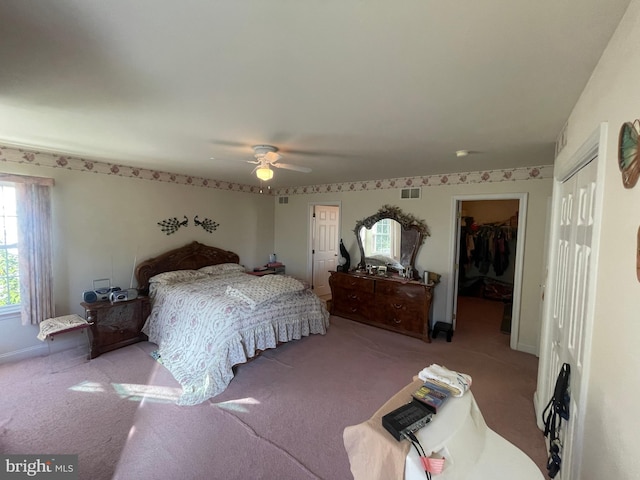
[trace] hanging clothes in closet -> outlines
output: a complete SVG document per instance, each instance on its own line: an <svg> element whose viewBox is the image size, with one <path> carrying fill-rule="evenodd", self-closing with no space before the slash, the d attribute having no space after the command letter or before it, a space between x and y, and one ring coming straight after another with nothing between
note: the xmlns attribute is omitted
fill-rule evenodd
<svg viewBox="0 0 640 480"><path fill-rule="evenodd" d="M496 276L502 276L509 267L510 257L511 251L508 243L515 239L516 231L514 227L504 223L478 225L472 222L468 222L462 232L465 241L460 244L465 246L461 250L461 256L460 261L464 263L467 267L475 266L478 270L480 274L485 275L489 273L492 266Z"/></svg>

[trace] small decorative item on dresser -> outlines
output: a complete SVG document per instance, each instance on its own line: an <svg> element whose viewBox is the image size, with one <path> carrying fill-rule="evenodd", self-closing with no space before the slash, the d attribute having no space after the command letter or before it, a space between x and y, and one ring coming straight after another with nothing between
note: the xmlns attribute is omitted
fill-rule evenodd
<svg viewBox="0 0 640 480"><path fill-rule="evenodd" d="M438 285L440 283L441 275L434 272L424 271L423 276L423 283L428 284Z"/></svg>
<svg viewBox="0 0 640 480"><path fill-rule="evenodd" d="M344 271L344 265L346 264L346 260L344 257L340 256L338 258L338 265L336 269L336 270L340 272Z"/></svg>
<svg viewBox="0 0 640 480"><path fill-rule="evenodd" d="M345 246L344 245L343 241L341 238L339 247L340 253L340 257L345 260L344 261L340 260L340 265L343 267L338 271L348 272L350 268L350 256Z"/></svg>

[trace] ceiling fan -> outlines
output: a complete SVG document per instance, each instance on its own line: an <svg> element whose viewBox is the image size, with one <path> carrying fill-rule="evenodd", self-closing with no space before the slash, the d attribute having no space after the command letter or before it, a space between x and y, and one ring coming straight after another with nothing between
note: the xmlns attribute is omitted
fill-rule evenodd
<svg viewBox="0 0 640 480"><path fill-rule="evenodd" d="M282 157L278 152L278 148L270 145L255 145L253 147L255 160L249 160L246 162L258 165L252 170L260 180L267 181L273 178L274 172L272 168L279 168L306 173L310 173L312 171L310 168L279 162Z"/></svg>

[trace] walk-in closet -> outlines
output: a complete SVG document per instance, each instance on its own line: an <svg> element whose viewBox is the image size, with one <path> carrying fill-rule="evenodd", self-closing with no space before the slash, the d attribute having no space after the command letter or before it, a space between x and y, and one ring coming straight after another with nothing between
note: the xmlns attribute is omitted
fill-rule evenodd
<svg viewBox="0 0 640 480"><path fill-rule="evenodd" d="M504 341L508 344L511 331L511 324L517 238L519 200L478 200L462 202L459 247L457 297L457 327L480 327L493 334L497 329L504 334Z"/></svg>

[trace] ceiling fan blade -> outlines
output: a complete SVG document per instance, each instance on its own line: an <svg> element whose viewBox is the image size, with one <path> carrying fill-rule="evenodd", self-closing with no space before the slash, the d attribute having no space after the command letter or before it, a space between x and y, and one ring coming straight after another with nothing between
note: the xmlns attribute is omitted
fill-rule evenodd
<svg viewBox="0 0 640 480"><path fill-rule="evenodd" d="M215 162L236 163L251 163L256 164L261 163L257 160L250 160L234 159L219 157L211 157L210 159Z"/></svg>
<svg viewBox="0 0 640 480"><path fill-rule="evenodd" d="M274 163L278 161L282 158L281 155L275 152L268 152L264 155L264 159L268 162L273 164Z"/></svg>
<svg viewBox="0 0 640 480"><path fill-rule="evenodd" d="M280 168L305 173L309 173L313 170L311 168L294 165L290 164L282 163L276 163L271 165L276 168Z"/></svg>
<svg viewBox="0 0 640 480"><path fill-rule="evenodd" d="M229 147L250 148L251 146L250 144L241 142L221 139L211 139L210 142L215 145L217 145Z"/></svg>
<svg viewBox="0 0 640 480"><path fill-rule="evenodd" d="M341 153L333 151L309 150L290 148L284 147L279 150L285 155L297 155L315 157L323 157L346 158L350 158L355 155L349 154Z"/></svg>

